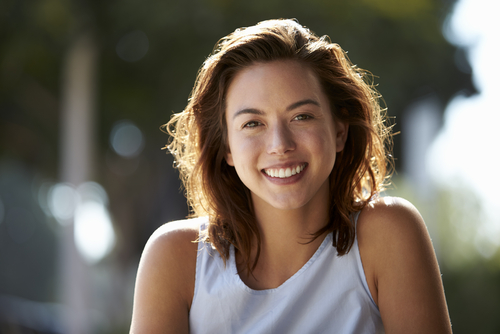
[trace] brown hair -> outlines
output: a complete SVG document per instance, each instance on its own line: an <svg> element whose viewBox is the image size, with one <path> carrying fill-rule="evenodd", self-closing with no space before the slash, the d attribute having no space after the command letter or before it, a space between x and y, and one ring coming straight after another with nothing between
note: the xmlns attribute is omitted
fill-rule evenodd
<svg viewBox="0 0 500 334"><path fill-rule="evenodd" d="M379 103L380 96L373 86L369 73L352 65L339 45L331 43L326 35L320 38L294 20L268 20L251 27L238 29L218 42L212 54L204 63L200 70L186 109L182 112L174 115L166 126L171 138L168 148L173 155L186 191L188 202L193 210L192 216L209 216L209 227L202 239L211 243L218 251L224 260L228 260L231 243L241 253L250 272L256 266L260 250L260 237L253 211L250 192L240 180L234 168L228 165L225 160L228 145L225 118L225 96L232 79L238 71L255 63L286 59L295 60L310 67L316 74L329 100L335 118L350 125L345 148L337 154L337 160L330 176L330 203L329 222L313 235L313 239L328 231L332 231L334 243L339 255L345 255L350 249L355 239L355 228L350 218L351 214L363 208L374 195L383 190L386 185L386 169L388 162L392 167L392 161L386 152L392 147L390 128L386 123L386 115ZM255 237L257 241L257 257L250 264L251 244Z"/></svg>

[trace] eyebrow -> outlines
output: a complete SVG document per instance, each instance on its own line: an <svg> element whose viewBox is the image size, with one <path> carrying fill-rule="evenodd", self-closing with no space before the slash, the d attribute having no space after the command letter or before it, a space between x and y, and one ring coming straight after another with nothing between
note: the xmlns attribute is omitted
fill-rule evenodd
<svg viewBox="0 0 500 334"><path fill-rule="evenodd" d="M252 108L247 108L240 110L235 113L233 117L234 120L237 116L244 114L265 115L264 114L264 112L258 109Z"/></svg>
<svg viewBox="0 0 500 334"><path fill-rule="evenodd" d="M315 100L311 99L306 99L294 103L286 108L287 111L290 111L297 108L302 107L300 106L311 104L320 107L320 103Z"/></svg>
<svg viewBox="0 0 500 334"><path fill-rule="evenodd" d="M320 103L312 99L306 99L294 103L290 105L286 108L286 111L291 111L305 105L311 104L320 107ZM262 111L258 109L252 108L246 108L238 111L234 114L233 119L234 119L238 116L244 114L262 115L266 114Z"/></svg>

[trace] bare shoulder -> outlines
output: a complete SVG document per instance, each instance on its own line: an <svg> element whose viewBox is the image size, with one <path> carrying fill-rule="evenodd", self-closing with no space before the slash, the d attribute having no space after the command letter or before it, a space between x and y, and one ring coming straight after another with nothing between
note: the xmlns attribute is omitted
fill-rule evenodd
<svg viewBox="0 0 500 334"><path fill-rule="evenodd" d="M359 248L366 276L371 289L374 300L378 302L378 285L380 277L385 274L384 268L385 264L389 266L396 260L389 257L399 257L405 252L409 252L422 251L418 248L426 249L428 253L432 248L425 224L418 210L409 202L401 198L389 197L382 197L370 202L361 212L358 219L356 229Z"/></svg>
<svg viewBox="0 0 500 334"><path fill-rule="evenodd" d="M200 219L189 219L180 221L170 222L158 228L152 235L145 246L139 265L134 295L134 302L131 329L131 333L188 333L188 315L194 290L196 266L197 246L197 241L199 234Z"/></svg>
<svg viewBox="0 0 500 334"><path fill-rule="evenodd" d="M171 273L174 268L177 276L184 275L189 276L192 272L193 276L196 262L197 242L199 234L200 219L189 219L187 220L175 221L165 224L160 227L152 234L147 243L142 254L139 266L138 275L145 271L154 270L155 272L162 273L166 275Z"/></svg>
<svg viewBox="0 0 500 334"><path fill-rule="evenodd" d="M417 209L409 202L401 198L383 197L373 201L363 209L358 219L357 234L359 249L368 285L373 298L379 307L383 322L387 333L452 333L439 269L433 246L424 221Z"/></svg>
<svg viewBox="0 0 500 334"><path fill-rule="evenodd" d="M159 227L150 237L145 247L142 257L149 256L151 251L153 251L153 255L164 256L168 253L175 252L178 250L183 250L188 251L196 248L196 242L198 238L201 219L197 218L198 219L189 219L170 222Z"/></svg>
<svg viewBox="0 0 500 334"><path fill-rule="evenodd" d="M370 202L362 211L359 217L357 226L358 236L370 235L368 242L372 241L375 242L380 238L384 239L391 238L417 238L423 234L427 236L427 231L425 223L418 210L409 201L396 197L381 197Z"/></svg>
<svg viewBox="0 0 500 334"><path fill-rule="evenodd" d="M371 219L375 219L379 221L389 221L389 224L395 220L400 220L397 218L409 218L413 215L413 218L420 218L420 214L413 204L406 200L398 197L380 197L376 199L369 202L367 206L363 209L361 215Z"/></svg>
<svg viewBox="0 0 500 334"><path fill-rule="evenodd" d="M416 252L420 254L425 251L428 257L434 258L433 248L427 230L425 223L417 209L409 202L401 198L389 197L381 197L369 203L361 212L357 224L357 237L360 251L367 278L373 279L374 284L378 286L378 282L381 276L385 274L384 265L389 266L406 253L412 253Z"/></svg>

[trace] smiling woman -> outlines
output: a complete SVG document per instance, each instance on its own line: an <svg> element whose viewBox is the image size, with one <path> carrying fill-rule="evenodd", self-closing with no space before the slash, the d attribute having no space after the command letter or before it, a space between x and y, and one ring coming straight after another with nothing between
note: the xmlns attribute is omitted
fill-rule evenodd
<svg viewBox="0 0 500 334"><path fill-rule="evenodd" d="M334 122L329 102L312 70L298 62L281 60L252 65L238 73L233 79L226 96L226 115L228 146L226 160L229 165L234 167L240 179L250 192L257 221L262 220L264 214L273 212L270 207L288 211L292 214L293 209L322 213L322 217L318 217L314 224L307 226L312 232L322 228L327 219L328 211L328 202L320 199L328 199L329 187L328 179L335 163L336 153L342 151L347 135L347 125L342 122ZM317 207L323 203L322 209Z"/></svg>
<svg viewBox="0 0 500 334"><path fill-rule="evenodd" d="M425 225L417 210L405 200L378 197L387 182L386 166L389 162L390 131L378 102L379 95L365 80L365 72L352 66L341 48L324 37L319 38L294 20L270 20L236 31L221 40L200 71L189 104L166 125L173 138L168 147L175 158L193 212L192 219L166 224L155 232L145 248L138 270L131 333L384 333L451 333L439 270Z"/></svg>

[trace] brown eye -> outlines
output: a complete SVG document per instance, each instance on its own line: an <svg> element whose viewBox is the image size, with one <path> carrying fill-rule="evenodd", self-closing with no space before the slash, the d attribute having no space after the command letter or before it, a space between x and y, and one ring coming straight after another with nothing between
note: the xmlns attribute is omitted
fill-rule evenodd
<svg viewBox="0 0 500 334"><path fill-rule="evenodd" d="M311 116L305 114L301 114L297 116L293 119L296 120L300 120L298 121L305 120L312 118Z"/></svg>

